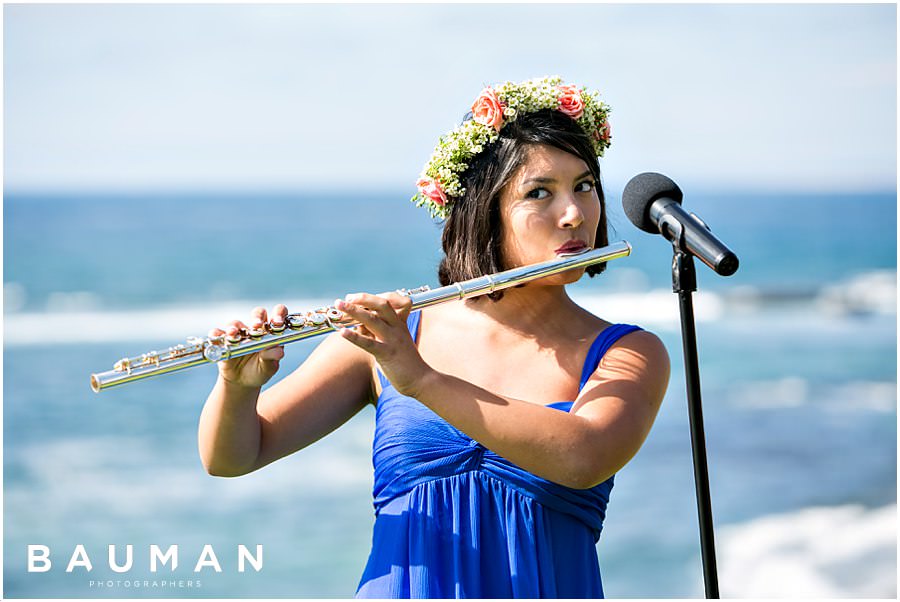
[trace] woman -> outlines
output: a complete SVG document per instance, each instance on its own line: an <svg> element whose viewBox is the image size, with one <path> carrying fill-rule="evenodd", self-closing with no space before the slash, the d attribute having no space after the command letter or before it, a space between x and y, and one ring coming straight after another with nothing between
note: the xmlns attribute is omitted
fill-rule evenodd
<svg viewBox="0 0 900 602"><path fill-rule="evenodd" d="M668 383L669 359L659 338L634 326L610 323L583 310L568 297L565 286L584 275L582 267L484 297L448 303L410 313L410 300L402 295L353 294L334 305L361 324L329 336L297 370L260 394L260 389L277 372L282 347L221 363L219 378L202 412L199 437L201 457L211 475L243 475L308 445L340 426L367 404L377 404L374 449L376 517L372 551L356 595L360 597L603 597L596 548L614 475L639 450L654 420ZM606 244L606 217L597 159L609 145L608 109L593 92L563 84L557 77L486 88L474 103L470 118L441 140L420 181L415 201L446 221L439 278L445 284ZM257 307L250 327L284 324L288 310L281 304L270 313ZM236 321L211 335L233 334L249 326ZM602 271L603 265L586 268L591 275Z"/></svg>

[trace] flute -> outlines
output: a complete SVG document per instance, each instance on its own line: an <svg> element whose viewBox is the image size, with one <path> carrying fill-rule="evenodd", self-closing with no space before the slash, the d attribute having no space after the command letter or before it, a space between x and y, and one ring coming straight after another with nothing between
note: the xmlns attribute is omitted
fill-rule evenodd
<svg viewBox="0 0 900 602"><path fill-rule="evenodd" d="M191 337L183 344L179 344L162 351L151 351L138 357L124 358L116 362L112 370L91 374L90 383L94 392L159 375L167 374L201 365L223 361L328 333L343 328L359 324L332 306L302 313L289 314L283 324L275 325L270 322L258 330L250 329L239 333L233 338L226 335L205 338ZM511 269L434 289L424 286L411 290L396 291L411 297L411 311L453 300L466 299L498 291L572 269L581 268L627 256L631 253L631 245L624 240L601 248L561 256L556 259Z"/></svg>

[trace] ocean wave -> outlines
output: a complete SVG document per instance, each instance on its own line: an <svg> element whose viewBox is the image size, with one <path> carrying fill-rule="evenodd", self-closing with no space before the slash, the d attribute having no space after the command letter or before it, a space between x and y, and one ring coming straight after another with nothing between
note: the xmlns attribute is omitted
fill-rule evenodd
<svg viewBox="0 0 900 602"><path fill-rule="evenodd" d="M854 380L838 383L832 383L817 385L804 378L793 376L778 379L735 383L728 388L728 399L731 405L753 409L770 409L798 407L810 404L829 410L845 410L849 409L882 412L891 412L897 408L897 383L886 381Z"/></svg>
<svg viewBox="0 0 900 602"><path fill-rule="evenodd" d="M205 336L211 328L224 325L234 319L249 320L252 308L261 303L233 301L227 303L140 310L108 311L77 311L12 313L4 315L4 344L13 346L121 342L179 343L190 336ZM328 305L335 300L307 299L288 303L288 309L296 308L311 309ZM275 302L261 304L267 307L275 306Z"/></svg>
<svg viewBox="0 0 900 602"><path fill-rule="evenodd" d="M368 412L362 412L329 437L328 445L314 444L290 458L271 464L266 470L235 479L216 479L206 475L196 458L196 446L174 448L183 456L161 457L160 443L152 439L112 435L89 438L64 438L19 446L7 455L9 465L19 477L10 477L6 483L5 496L10 508L28 524L66 525L89 515L103 527L120 528L120 521L145 519L162 507L186 509L201 507L211 495L216 499L217 512L239 512L266 499L283 499L283 508L289 509L293 502L283 497L286 491L303 491L304 497L345 495L350 492L366 495L371 487L372 476L369 458L372 434L371 417ZM109 511L102 514L93 512L100 499Z"/></svg>
<svg viewBox="0 0 900 602"><path fill-rule="evenodd" d="M897 304L897 274L895 270L880 270L861 274L843 282L823 288L816 301L827 311L840 314L874 313L885 314L896 314Z"/></svg>
<svg viewBox="0 0 900 602"><path fill-rule="evenodd" d="M191 336L205 336L210 328L223 325L233 319L249 319L250 310L257 305L272 307L276 302L229 301L221 304L170 307L157 309L117 311L81 310L8 313L4 315L4 344L10 346L121 342L177 343ZM677 326L679 320L677 300L670 291L658 290L649 292L602 295L573 295L574 299L585 308L609 320L620 322L632 322L653 327L671 328ZM702 293L695 297L695 311L697 322L717 320L722 314L721 298L713 293ZM330 305L335 299L290 299L286 304L290 310L303 311Z"/></svg>
<svg viewBox="0 0 900 602"><path fill-rule="evenodd" d="M808 380L797 377L786 377L780 379L754 382L736 386L730 390L729 398L733 405L750 408L759 409L781 408L802 406L810 400L810 384Z"/></svg>
<svg viewBox="0 0 900 602"><path fill-rule="evenodd" d="M798 305L806 305L829 315L897 315L897 270L873 270L860 273L835 283L819 287L810 285L767 287L748 285L735 286L723 292L723 302L733 309L757 310L775 307Z"/></svg>
<svg viewBox="0 0 900 602"><path fill-rule="evenodd" d="M897 508L895 504L872 510L856 504L836 507L813 507L782 514L765 516L748 522L718 529L718 550L719 579L723 596L751 598L783 598L800 597L829 598L852 597L897 598Z"/></svg>
<svg viewBox="0 0 900 602"><path fill-rule="evenodd" d="M4 344L17 346L30 345L123 342L160 342L174 344L191 336L203 336L213 326L225 324L235 318L247 319L251 309L258 305L270 307L283 300L251 301L234 300L212 304L176 305L158 308L125 310L102 310L100 297L92 292L50 293L45 311L28 310L24 288L12 281L4 286ZM897 294L896 271L878 270L860 274L840 283L819 289L765 288L750 286L738 286L720 291L699 290L693 297L696 322L714 322L729 318L771 318L784 309L791 311L801 308L805 317L817 320L838 318L849 319L863 315L896 316ZM636 276L624 291L601 294L574 289L571 297L587 310L613 322L635 323L665 331L676 331L680 323L678 299L669 289L635 290L641 287ZM289 309L303 311L332 304L334 299L316 298L287 300ZM801 317L792 314L791 321Z"/></svg>
<svg viewBox="0 0 900 602"><path fill-rule="evenodd" d="M652 327L671 328L680 324L680 318L678 300L671 290L656 289L647 292L617 293L606 295L572 295L573 299L580 305L591 312L613 322L635 323ZM721 318L725 309L722 298L719 294L707 291L702 291L694 295L694 305L695 319L699 322L711 322Z"/></svg>

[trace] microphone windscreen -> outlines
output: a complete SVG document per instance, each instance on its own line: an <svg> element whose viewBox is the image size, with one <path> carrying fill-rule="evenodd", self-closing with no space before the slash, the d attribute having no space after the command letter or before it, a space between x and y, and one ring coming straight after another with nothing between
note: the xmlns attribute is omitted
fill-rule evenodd
<svg viewBox="0 0 900 602"><path fill-rule="evenodd" d="M669 198L681 205L683 193L674 181L662 174L651 172L635 175L625 186L622 196L623 209L631 222L640 229L650 233L659 233L658 227L653 222L649 214L649 210L654 201L660 198Z"/></svg>

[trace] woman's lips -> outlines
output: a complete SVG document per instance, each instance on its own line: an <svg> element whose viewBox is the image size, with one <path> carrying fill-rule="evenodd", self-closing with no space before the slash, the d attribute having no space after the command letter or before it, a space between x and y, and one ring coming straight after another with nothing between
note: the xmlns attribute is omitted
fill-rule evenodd
<svg viewBox="0 0 900 602"><path fill-rule="evenodd" d="M566 254L575 253L586 250L588 246L586 242L578 240L573 241L569 241L560 247L554 252L557 254Z"/></svg>

